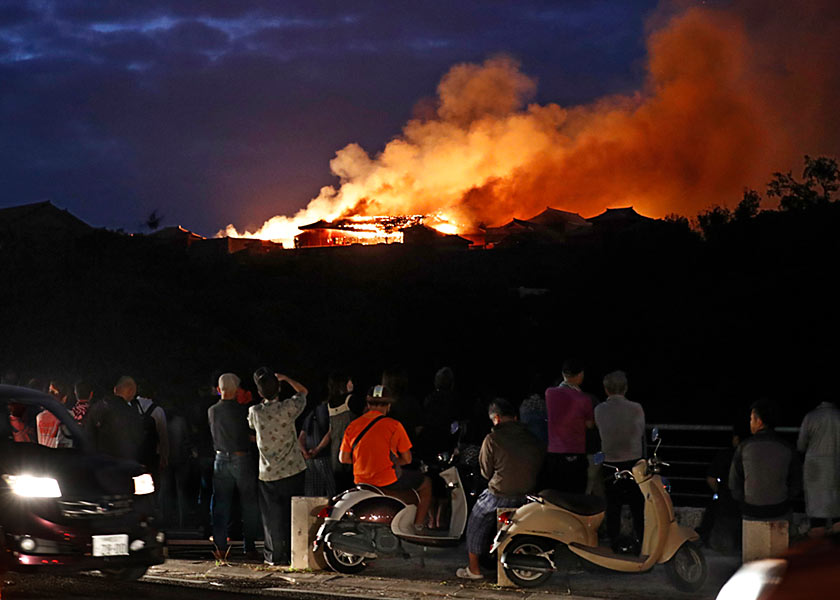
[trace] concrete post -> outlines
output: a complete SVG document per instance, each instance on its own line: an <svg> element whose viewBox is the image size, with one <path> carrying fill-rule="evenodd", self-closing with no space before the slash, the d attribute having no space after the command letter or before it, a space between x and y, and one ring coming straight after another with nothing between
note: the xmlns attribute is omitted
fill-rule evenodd
<svg viewBox="0 0 840 600"><path fill-rule="evenodd" d="M789 524L788 520L764 521L743 520L742 547L743 551L742 558L744 562L779 556L788 548L789 538Z"/></svg>
<svg viewBox="0 0 840 600"><path fill-rule="evenodd" d="M291 529L292 533L291 548L291 567L295 569L323 570L327 568L320 553L316 555L312 551L312 547L319 524L317 515L321 509L327 505L329 499L325 497L292 497Z"/></svg>
<svg viewBox="0 0 840 600"><path fill-rule="evenodd" d="M507 577L501 562L501 553L497 553L497 585L500 587L516 587L514 583ZM498 518L502 513L517 510L514 508L497 508L496 514L497 518L496 525L498 530L502 528Z"/></svg>

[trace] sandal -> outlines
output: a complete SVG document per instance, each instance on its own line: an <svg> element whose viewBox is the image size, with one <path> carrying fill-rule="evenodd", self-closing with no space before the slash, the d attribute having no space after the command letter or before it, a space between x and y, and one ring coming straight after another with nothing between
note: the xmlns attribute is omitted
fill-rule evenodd
<svg viewBox="0 0 840 600"><path fill-rule="evenodd" d="M468 567L465 567L457 569L456 574L457 577L463 579L478 580L485 579L482 573L477 574L473 573Z"/></svg>

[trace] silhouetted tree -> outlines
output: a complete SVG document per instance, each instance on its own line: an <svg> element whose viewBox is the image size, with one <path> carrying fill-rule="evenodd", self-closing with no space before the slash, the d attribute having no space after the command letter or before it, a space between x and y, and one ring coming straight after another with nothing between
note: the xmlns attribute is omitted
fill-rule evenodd
<svg viewBox="0 0 840 600"><path fill-rule="evenodd" d="M736 207L733 213L734 220L740 222L746 221L756 216L760 209L760 204L761 198L757 191L748 188L744 190L743 198Z"/></svg>
<svg viewBox="0 0 840 600"><path fill-rule="evenodd" d="M820 157L813 159L806 155L805 158L805 168L803 172L803 177L822 188L822 201L827 202L831 202L831 194L840 188L840 171L836 160L825 157Z"/></svg>
<svg viewBox="0 0 840 600"><path fill-rule="evenodd" d="M664 216L664 220L669 223L678 226L688 228L690 227L689 219L687 217L680 215L676 213L670 213Z"/></svg>
<svg viewBox="0 0 840 600"><path fill-rule="evenodd" d="M806 155L802 181L795 180L790 171L786 173L775 172L768 186L768 195L780 198L779 206L781 210L791 211L802 210L815 206L826 204L831 201L831 193L837 191L840 174L836 160L823 157L813 159Z"/></svg>
<svg viewBox="0 0 840 600"><path fill-rule="evenodd" d="M156 209L149 214L144 224L151 232L159 228L163 219L163 215L158 214L158 210Z"/></svg>
<svg viewBox="0 0 840 600"><path fill-rule="evenodd" d="M724 227L730 223L732 219L732 213L727 207L715 206L707 210L697 214L697 224L706 239L713 237Z"/></svg>

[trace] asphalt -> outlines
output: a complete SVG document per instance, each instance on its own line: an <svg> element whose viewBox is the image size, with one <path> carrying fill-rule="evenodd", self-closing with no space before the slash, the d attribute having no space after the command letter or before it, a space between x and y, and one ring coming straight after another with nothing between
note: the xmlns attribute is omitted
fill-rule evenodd
<svg viewBox="0 0 840 600"><path fill-rule="evenodd" d="M628 575L595 568L575 570L570 577L568 589L556 574L544 586L535 589L505 588L495 585L495 574L485 570L485 580L475 581L459 580L454 571L467 562L464 546L455 549L414 548L410 558L384 558L373 561L365 571L357 575L345 575L323 571L297 571L280 567L271 567L233 557L223 564L208 558L170 558L165 564L151 568L144 579L151 582L176 585L205 586L214 590L243 588L258 589L264 594L283 596L307 595L312 597L386 599L442 598L510 600L550 598L559 596L573 600L619 598L631 600L655 598L659 600L713 600L721 586L740 565L740 557L723 555L710 550L704 550L709 570L708 580L699 594L680 593L668 581L662 565L647 573Z"/></svg>

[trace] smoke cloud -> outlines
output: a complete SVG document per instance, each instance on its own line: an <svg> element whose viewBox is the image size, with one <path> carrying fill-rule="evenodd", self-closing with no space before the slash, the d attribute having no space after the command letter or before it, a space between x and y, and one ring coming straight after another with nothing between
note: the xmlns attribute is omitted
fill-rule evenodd
<svg viewBox="0 0 840 600"><path fill-rule="evenodd" d="M241 233L229 225L226 234L290 241L303 223L354 215L435 214L466 232L483 225L501 225L512 217L527 218L550 206L591 216L611 207L632 205L641 213L657 217L674 212L690 216L714 204L737 204L745 186L761 188L773 171L800 168L803 155L837 155L840 142L840 49L840 4L830 0L797 3L745 0L724 8L691 7L680 10L669 4L651 20L646 82L636 93L603 98L584 106L530 105L537 85L512 57L496 56L480 64L454 65L438 84L436 109L429 115L410 120L399 135L373 158L356 143L339 150L329 166L340 179L339 187L326 187L297 215L273 217L258 231Z"/></svg>

